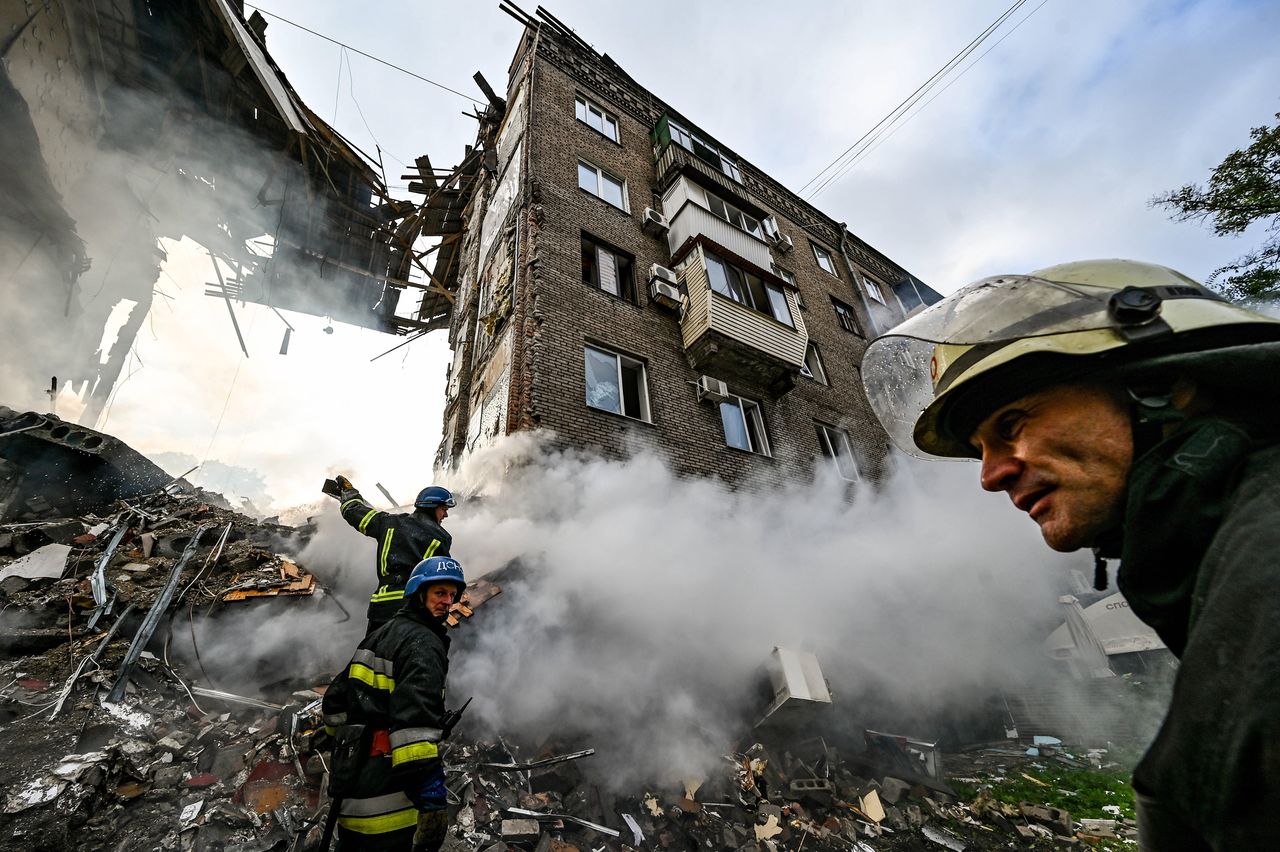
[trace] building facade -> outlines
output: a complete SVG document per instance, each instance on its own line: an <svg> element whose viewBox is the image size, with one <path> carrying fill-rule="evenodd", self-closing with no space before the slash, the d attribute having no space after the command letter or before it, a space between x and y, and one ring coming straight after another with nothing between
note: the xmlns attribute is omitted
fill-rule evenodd
<svg viewBox="0 0 1280 852"><path fill-rule="evenodd" d="M620 457L643 450L659 453L681 475L718 477L732 484L781 482L813 476L815 463L827 463L850 482L878 479L890 445L864 398L859 369L868 340L938 294L661 101L552 17L540 12L541 19L523 18L526 28L510 68L506 99L483 115L476 147L486 165L466 194L458 245L436 277L456 285L444 428L437 463L445 467L505 434L532 429L550 430L553 445Z"/></svg>

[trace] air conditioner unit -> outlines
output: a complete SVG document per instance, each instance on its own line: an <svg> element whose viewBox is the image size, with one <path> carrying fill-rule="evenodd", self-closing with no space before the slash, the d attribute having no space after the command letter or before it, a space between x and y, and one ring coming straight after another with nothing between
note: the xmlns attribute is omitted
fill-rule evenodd
<svg viewBox="0 0 1280 852"><path fill-rule="evenodd" d="M781 254L789 253L794 248L794 244L792 238L786 235L778 234L773 241L772 247Z"/></svg>
<svg viewBox="0 0 1280 852"><path fill-rule="evenodd" d="M682 298L678 285L654 278L649 285L650 300L666 308L679 309L682 303Z"/></svg>
<svg viewBox="0 0 1280 852"><path fill-rule="evenodd" d="M659 264L652 264L650 268L649 277L649 282L659 281L667 283L673 286L677 286L677 277L675 271Z"/></svg>
<svg viewBox="0 0 1280 852"><path fill-rule="evenodd" d="M708 400L717 403L727 400L729 396L727 384L723 381L703 374L698 380L697 387L699 401Z"/></svg>
<svg viewBox="0 0 1280 852"><path fill-rule="evenodd" d="M645 233L654 237L660 237L666 234L669 228L669 224L667 218L660 212L650 207L644 209L642 228Z"/></svg>

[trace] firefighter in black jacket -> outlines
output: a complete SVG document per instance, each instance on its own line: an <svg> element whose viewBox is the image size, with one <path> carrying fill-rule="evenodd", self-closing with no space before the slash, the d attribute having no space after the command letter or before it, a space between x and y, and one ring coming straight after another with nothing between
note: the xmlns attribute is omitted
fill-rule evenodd
<svg viewBox="0 0 1280 852"><path fill-rule="evenodd" d="M347 668L336 677L325 694L322 706L327 733L334 734L343 726L364 725L364 758L358 762L357 782L340 803L338 821L340 852L410 850L414 852L436 852L443 841L448 823L445 778L438 745L448 733L444 700L448 644L445 621L449 609L466 588L462 567L450 557L434 557L422 561L411 573L404 588L404 605L388 623L361 641Z"/></svg>
<svg viewBox="0 0 1280 852"><path fill-rule="evenodd" d="M376 568L379 585L372 595L367 611L367 635L389 621L402 605L406 580L409 574L420 561L436 556L449 556L452 537L440 524L456 504L450 491L440 486L429 486L418 493L413 514L397 514L380 511L371 507L345 477L340 476L335 478L340 488L341 514L352 527L377 541L377 557Z"/></svg>

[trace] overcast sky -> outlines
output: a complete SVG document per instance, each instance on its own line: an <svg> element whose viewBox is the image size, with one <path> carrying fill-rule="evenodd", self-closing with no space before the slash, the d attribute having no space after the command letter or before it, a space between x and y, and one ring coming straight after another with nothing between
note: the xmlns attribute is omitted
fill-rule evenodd
<svg viewBox="0 0 1280 852"><path fill-rule="evenodd" d="M1219 239L1197 225L1173 223L1147 203L1152 194L1206 177L1210 168L1280 110L1280 3L1049 0L926 108L814 201L819 207L944 294L985 274L1026 271L1068 260L1116 255L1160 262L1201 278L1245 249L1248 241ZM401 341L340 325L326 336L324 320L289 316L298 329L287 356L278 356L281 320L252 305L241 311L252 357L243 360L221 304L202 296L209 261L190 246L174 247L152 318L139 337L133 375L119 390L105 428L148 452L181 452L258 470L279 505L310 500L326 471L343 468L370 492L379 479L402 501L428 481L441 427L448 344L442 331L374 363L369 358ZM797 190L899 103L1006 9L1012 0L745 3L650 0L644 3L573 0L548 7L587 41L737 154ZM401 163L428 152L437 166L453 166L475 134L468 100L382 66L269 17L268 47L304 100L363 150L383 150L392 185L400 184ZM483 98L469 78L478 69L501 92L521 27L490 2L263 0L263 7L476 98ZM1040 5L1032 0L979 53Z"/></svg>

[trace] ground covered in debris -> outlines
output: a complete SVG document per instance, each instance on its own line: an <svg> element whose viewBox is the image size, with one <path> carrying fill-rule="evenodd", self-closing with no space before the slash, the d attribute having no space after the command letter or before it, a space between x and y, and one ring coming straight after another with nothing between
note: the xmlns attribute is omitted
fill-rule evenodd
<svg viewBox="0 0 1280 852"><path fill-rule="evenodd" d="M317 849L326 812L326 755L313 749L321 696L331 672L290 665L279 671L259 661L252 695L218 690L195 640L202 621L240 607L262 622L278 616L280 607L342 607L295 555L306 533L236 514L211 495L174 485L79 516L24 520L0 526L0 729L6 745L0 758L0 850L215 850L253 852ZM552 740L521 744L492 731L469 730L466 721L445 751L453 821L447 848L560 852L642 849L824 850L1011 849L1080 844L1116 849L1132 847L1132 800L1124 770L1103 750L1078 750L1043 736L1038 744L1007 741L943 755L930 744L869 732L858 742L824 740L816 729L757 728L722 746L723 762L704 776L621 791L593 763L608 744ZM472 584L450 621L483 632L484 616L472 613L502 589L484 580Z"/></svg>

